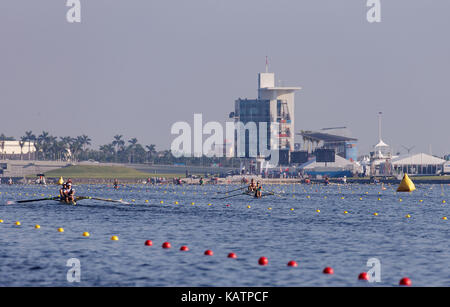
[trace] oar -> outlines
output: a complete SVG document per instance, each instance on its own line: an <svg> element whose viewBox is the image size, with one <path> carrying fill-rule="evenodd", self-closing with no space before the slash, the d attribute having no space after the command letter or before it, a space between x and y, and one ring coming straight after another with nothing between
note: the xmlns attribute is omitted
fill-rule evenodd
<svg viewBox="0 0 450 307"><path fill-rule="evenodd" d="M7 202L8 205L12 204L21 203L35 202L49 200L59 200L59 197L48 197L50 198L34 199L26 200L10 201Z"/></svg>
<svg viewBox="0 0 450 307"><path fill-rule="evenodd" d="M285 197L283 196L282 195L277 193L273 191L267 191L267 194L261 196L267 196L272 195L280 197Z"/></svg>
<svg viewBox="0 0 450 307"><path fill-rule="evenodd" d="M126 204L131 204L122 200L105 199L104 198L92 197L87 197L84 199L91 199L103 201L110 202Z"/></svg>
<svg viewBox="0 0 450 307"><path fill-rule="evenodd" d="M263 197L273 195L274 195L276 194L272 192L268 192L260 196Z"/></svg>
<svg viewBox="0 0 450 307"><path fill-rule="evenodd" d="M242 193L241 193L227 196L219 198L215 198L213 199L218 199L220 200L233 197L241 195L245 195L249 193L244 193L246 192Z"/></svg>
<svg viewBox="0 0 450 307"><path fill-rule="evenodd" d="M244 189L248 188L246 187L248 186L246 186L233 190L222 192L217 192L217 194L221 194L220 193L224 194L237 191Z"/></svg>

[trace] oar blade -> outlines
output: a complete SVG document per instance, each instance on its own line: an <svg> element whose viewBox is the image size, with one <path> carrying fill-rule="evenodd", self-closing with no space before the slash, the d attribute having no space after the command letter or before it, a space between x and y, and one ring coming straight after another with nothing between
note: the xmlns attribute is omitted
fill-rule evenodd
<svg viewBox="0 0 450 307"><path fill-rule="evenodd" d="M127 202L122 200L118 200L108 199L96 197L89 197L89 199L99 200L101 201L117 203L125 204L129 205L130 203Z"/></svg>
<svg viewBox="0 0 450 307"><path fill-rule="evenodd" d="M46 198L36 199L22 200L12 201L11 204L25 203L32 202L36 202L50 200L55 200L60 198L58 197L50 197Z"/></svg>

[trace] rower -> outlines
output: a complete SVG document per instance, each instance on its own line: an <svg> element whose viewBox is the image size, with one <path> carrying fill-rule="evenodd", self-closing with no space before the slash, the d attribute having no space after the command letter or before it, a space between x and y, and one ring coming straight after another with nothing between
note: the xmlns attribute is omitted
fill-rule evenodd
<svg viewBox="0 0 450 307"><path fill-rule="evenodd" d="M61 200L65 200L65 193L67 188L66 183L63 183L61 189L59 190L60 194L60 198Z"/></svg>
<svg viewBox="0 0 450 307"><path fill-rule="evenodd" d="M199 181L199 184L202 185L204 184L204 181L202 176Z"/></svg>
<svg viewBox="0 0 450 307"><path fill-rule="evenodd" d="M113 185L114 189L118 189L119 187L119 183L118 179L114 179L114 181Z"/></svg>
<svg viewBox="0 0 450 307"><path fill-rule="evenodd" d="M67 185L67 189L65 194L66 196L66 202L74 202L75 198L74 193L75 195L75 191L72 187L72 183L70 182L68 182Z"/></svg>
<svg viewBox="0 0 450 307"><path fill-rule="evenodd" d="M256 191L257 185L256 187L255 180L252 178L250 183L248 187L248 192L252 192Z"/></svg>
<svg viewBox="0 0 450 307"><path fill-rule="evenodd" d="M255 197L257 198L261 198L262 196L262 186L260 182L258 181L256 186L255 193Z"/></svg>

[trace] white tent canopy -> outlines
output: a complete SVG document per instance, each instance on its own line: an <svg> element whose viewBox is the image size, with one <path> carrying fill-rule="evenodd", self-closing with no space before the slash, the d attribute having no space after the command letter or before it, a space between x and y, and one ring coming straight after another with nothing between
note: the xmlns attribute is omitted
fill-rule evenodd
<svg viewBox="0 0 450 307"><path fill-rule="evenodd" d="M407 165L441 165L445 163L446 161L442 159L423 153L418 153L416 154L406 155L402 155L396 158L392 159L392 165L394 166Z"/></svg>
<svg viewBox="0 0 450 307"><path fill-rule="evenodd" d="M335 162L327 162L326 165L329 168L335 168L352 169L358 167L358 164L356 163L341 157L337 155L335 155ZM314 158L300 166L300 169L314 169L318 167L324 167L326 163L322 162L316 162L316 158Z"/></svg>

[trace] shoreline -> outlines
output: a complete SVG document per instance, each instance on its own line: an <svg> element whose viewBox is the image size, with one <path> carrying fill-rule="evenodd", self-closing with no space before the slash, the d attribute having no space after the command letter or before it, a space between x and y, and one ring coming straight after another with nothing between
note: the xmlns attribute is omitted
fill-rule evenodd
<svg viewBox="0 0 450 307"><path fill-rule="evenodd" d="M262 183L271 185L276 184L324 184L323 179L310 179L310 183L305 183L304 179L296 178L264 178L253 176L245 176L246 179L254 178ZM77 184L103 184L112 185L115 178L78 178L73 175L72 180ZM231 185L242 184L242 176L229 178L220 178L216 181L211 180L211 178L205 178L205 185ZM332 184L337 184L341 185L350 184L375 184L370 178L347 178L347 182L345 184L341 178L330 178L329 181ZM413 182L417 184L450 184L450 178L422 179L416 177L412 177ZM122 184L153 184L151 183L146 183L146 180L142 178L122 178L118 177L119 183ZM11 177L14 184L36 184L35 179L20 177ZM399 184L402 180L390 178L385 179L378 179L377 184ZM180 177L184 185L199 185L199 179L185 178ZM55 177L48 177L46 180L47 185L56 185L59 178ZM8 185L9 176L0 178L1 185ZM165 182L155 184L174 184L171 178L166 178ZM150 178L154 178L156 176L149 176Z"/></svg>

